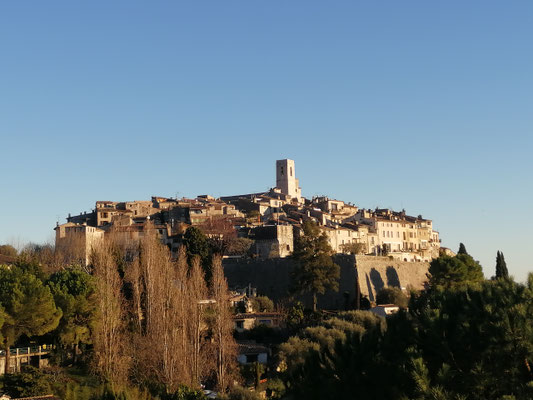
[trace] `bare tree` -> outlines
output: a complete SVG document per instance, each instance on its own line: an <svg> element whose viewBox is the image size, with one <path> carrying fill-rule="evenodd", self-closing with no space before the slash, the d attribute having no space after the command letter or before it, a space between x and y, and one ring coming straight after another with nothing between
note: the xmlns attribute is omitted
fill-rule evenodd
<svg viewBox="0 0 533 400"><path fill-rule="evenodd" d="M112 384L122 384L126 382L129 368L129 358L126 354L126 342L124 320L124 300L121 292L122 282L120 278L114 253L112 239L104 241L101 245L94 249L91 255L91 262L96 280L97 304L99 318L93 333L94 352L95 356L94 367L97 373Z"/></svg>
<svg viewBox="0 0 533 400"><path fill-rule="evenodd" d="M202 334L205 330L206 326L204 318L204 310L212 303L207 297L207 289L200 258L195 257L190 268L189 273L188 285L189 291L189 301L192 306L189 311L189 315L188 336L191 347L190 351L192 356L192 375L195 386L199 386L201 380L207 373L208 368L205 361L208 357L203 357L205 347L202 346ZM182 246L178 258L178 262L186 262L186 251Z"/></svg>
<svg viewBox="0 0 533 400"><path fill-rule="evenodd" d="M191 312L194 308L189 297L187 256L184 250L180 250L177 262L173 262L168 248L160 243L154 233L148 231L141 244L140 263L140 272L139 277L142 281L144 303L145 328L142 334L144 362L151 376L167 386L167 390L174 391L181 382L188 385L193 384L192 351L188 336L191 319Z"/></svg>
<svg viewBox="0 0 533 400"><path fill-rule="evenodd" d="M233 335L233 323L232 312L230 307L228 286L224 274L220 257L215 256L213 259L213 274L211 284L211 294L215 302L214 307L215 315L213 323L213 339L215 348L217 365L216 374L217 386L220 391L225 391L231 385L231 381L236 372L236 355L237 347Z"/></svg>

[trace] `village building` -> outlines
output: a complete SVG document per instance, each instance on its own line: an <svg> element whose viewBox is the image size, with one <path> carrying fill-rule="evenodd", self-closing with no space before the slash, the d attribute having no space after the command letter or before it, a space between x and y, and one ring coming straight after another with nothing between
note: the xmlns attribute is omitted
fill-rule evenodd
<svg viewBox="0 0 533 400"><path fill-rule="evenodd" d="M169 198L154 196L149 200L119 202L111 201L97 201L94 210L67 217L67 223L56 227L56 244L60 249L75 241L82 242L86 261L92 246L105 235L112 233L123 242L138 243L147 228L156 230L161 241L174 253L179 249L184 231L190 226L199 226L209 238L219 238L231 231L236 235L253 240L251 255L260 258L284 258L290 256L294 248L294 239L299 233L304 222L310 220L317 223L328 239L330 245L335 253L353 253L379 256L386 255L406 262L427 261L439 256L440 240L438 232L434 230L432 221L421 216L415 217L388 209L361 209L350 203L324 196L316 196L309 200L303 197L296 174L294 159L276 160L276 186L267 191L216 198L206 194L193 198Z"/></svg>

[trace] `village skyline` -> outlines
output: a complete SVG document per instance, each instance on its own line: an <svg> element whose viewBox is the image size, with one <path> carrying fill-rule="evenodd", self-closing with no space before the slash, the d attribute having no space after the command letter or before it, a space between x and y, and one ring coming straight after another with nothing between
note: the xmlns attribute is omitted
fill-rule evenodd
<svg viewBox="0 0 533 400"><path fill-rule="evenodd" d="M152 196L191 197L207 193L216 197L271 188L271 160L287 158L297 160L304 196L325 195L370 208L389 208L432 217L446 247L454 249L463 241L483 266L487 277L493 272L497 249L505 254L511 273L522 282L531 264L526 244L533 216L521 210L533 194L533 184L528 173L533 169L529 151L533 145L531 107L533 51L530 44L532 5L524 1L514 5L454 2L437 6L422 3L406 6L389 2L385 5L343 2L334 8L311 2L276 5L211 4L207 9L196 4L153 4L148 8L127 3L75 5L60 1L28 7L16 3L2 5L0 23L5 59L0 68L3 77L0 128L4 165L13 169L4 174L0 243L52 242L52 227L68 214L86 210L98 199L136 200Z"/></svg>

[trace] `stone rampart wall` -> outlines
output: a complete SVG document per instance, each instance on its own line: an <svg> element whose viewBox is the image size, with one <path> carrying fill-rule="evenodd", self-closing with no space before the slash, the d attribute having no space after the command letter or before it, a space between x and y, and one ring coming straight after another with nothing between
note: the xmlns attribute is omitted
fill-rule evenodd
<svg viewBox="0 0 533 400"><path fill-rule="evenodd" d="M423 289L429 264L424 262L405 262L384 257L341 255L335 255L335 261L340 267L339 292L329 291L318 297L318 307L325 309L343 309L352 308L355 303L357 279L359 279L361 293L367 296L371 301L375 301L375 295L382 288L386 286ZM257 288L258 295L265 295L277 302L286 302L290 297L290 275L295 262L289 258L278 258L276 259L256 260L244 259L240 260L228 259L223 261L224 270L230 289L244 288L250 285ZM296 297L303 301L307 306L311 305L310 295Z"/></svg>
<svg viewBox="0 0 533 400"><path fill-rule="evenodd" d="M424 289L426 283L429 266L429 262L407 262L387 257L363 256L356 256L356 265L362 294L367 296L369 300L373 302L377 293L384 287L396 287L403 288L407 290L411 288L418 290Z"/></svg>

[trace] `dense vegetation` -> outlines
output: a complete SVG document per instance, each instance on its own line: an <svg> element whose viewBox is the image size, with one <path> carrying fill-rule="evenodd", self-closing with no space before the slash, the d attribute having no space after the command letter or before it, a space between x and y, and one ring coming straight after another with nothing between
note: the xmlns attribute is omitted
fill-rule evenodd
<svg viewBox="0 0 533 400"><path fill-rule="evenodd" d="M0 266L0 338L6 351L11 346L54 342L55 348L50 368L38 369L26 366L21 373L4 375L1 380L4 391L13 396L27 396L53 392L66 400L134 399L149 400L204 399L200 384L219 391L219 397L229 399L257 399L263 389L269 398L296 399L374 399L423 400L466 399L523 400L533 398L533 275L524 283L517 283L509 275L503 254L497 252L495 276L488 280L483 277L480 266L462 244L457 256L442 256L431 262L428 290L407 296L400 289L384 288L378 295L378 303L392 303L401 306L398 313L385 319L367 311L355 310L332 312L305 310L301 303L295 302L286 309L284 329L261 326L240 334L239 339L253 339L274 349L273 361L267 367L256 362L237 370L230 307L226 307L228 294L219 259L213 257L213 248L199 231L190 231L187 237L188 246L181 249L177 260L171 260L168 251L154 240L145 239L133 257L127 257L115 243L104 246L92 255L90 269L74 265L51 268L34 257L22 254L15 265ZM312 225L308 225L294 253L299 266L293 277L295 291L320 294L321 288L335 288L336 266L331 262L330 251ZM267 298L261 296L252 300L255 310L272 311L275 305ZM238 382L256 388L256 393L233 383ZM205 298L216 299L215 303L199 306Z"/></svg>

